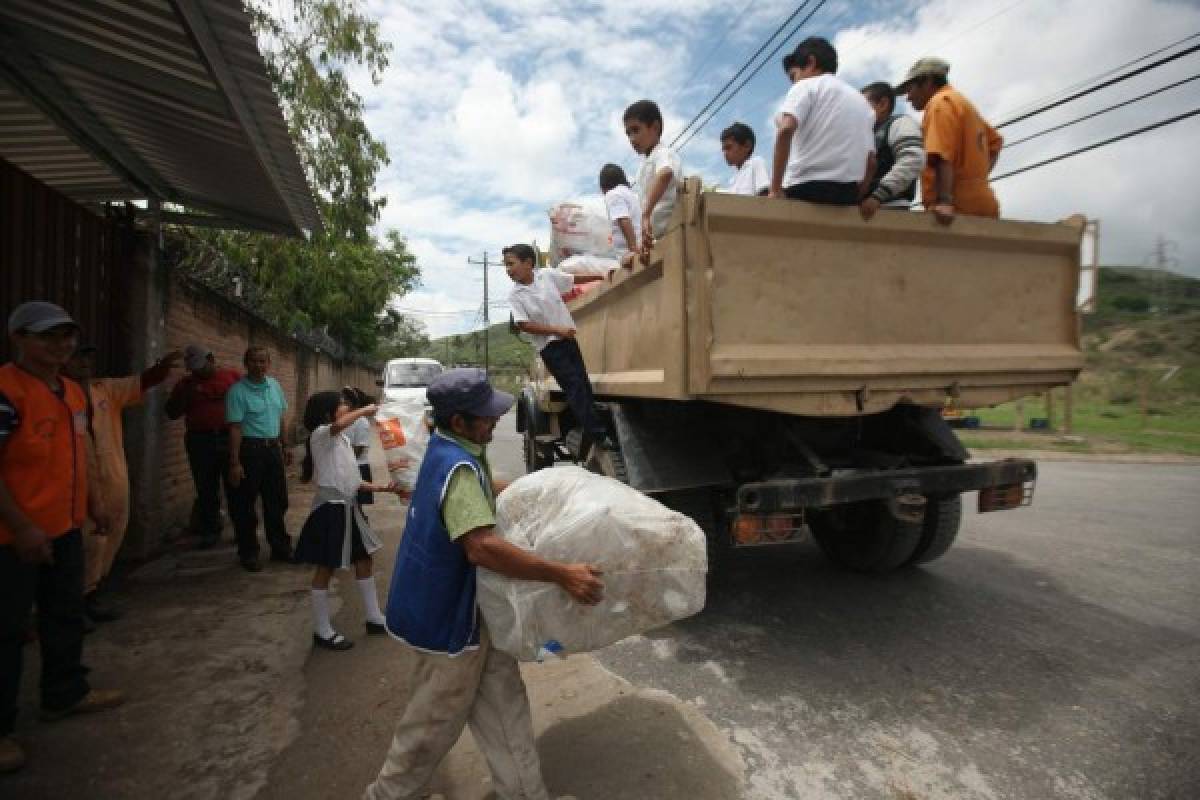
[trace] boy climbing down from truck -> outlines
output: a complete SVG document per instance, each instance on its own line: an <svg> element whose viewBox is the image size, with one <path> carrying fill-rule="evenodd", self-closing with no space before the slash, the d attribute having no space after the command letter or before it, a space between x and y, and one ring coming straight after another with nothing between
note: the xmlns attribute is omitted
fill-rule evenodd
<svg viewBox="0 0 1200 800"><path fill-rule="evenodd" d="M520 243L502 249L506 272L514 283L509 299L514 321L520 331L532 335L533 343L546 367L556 380L583 434L577 459L585 460L594 442L606 446L606 428L595 411L593 389L575 335L576 331L573 319L561 296L576 284L599 280L597 276L571 275L555 268L535 269L536 253L530 245Z"/></svg>
<svg viewBox="0 0 1200 800"><path fill-rule="evenodd" d="M647 251L657 239L663 236L676 203L682 168L680 156L661 140L663 132L663 119L658 105L650 100L640 100L630 105L624 112L623 119L626 135L635 151L645 157L639 169L636 184L642 212L641 233L643 252Z"/></svg>

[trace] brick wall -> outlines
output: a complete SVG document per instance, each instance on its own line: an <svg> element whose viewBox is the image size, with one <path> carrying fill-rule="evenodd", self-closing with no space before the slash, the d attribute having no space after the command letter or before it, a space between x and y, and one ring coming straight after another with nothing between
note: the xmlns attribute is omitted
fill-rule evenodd
<svg viewBox="0 0 1200 800"><path fill-rule="evenodd" d="M272 356L271 374L279 381L289 402L288 435L295 442L303 433L299 423L306 398L313 392L351 385L375 395L377 371L356 363L340 361L285 334L216 293L176 276L168 280L165 302L164 342L160 352L181 349L192 342L211 349L218 364L241 369L244 351L251 344L267 346ZM122 554L128 558L146 558L177 535L187 523L194 493L183 443L184 421L167 421L159 425L153 440L145 445L158 448L155 473L147 479L157 481L151 504L135 504L128 542ZM162 407L176 376L146 399L151 413L162 416Z"/></svg>

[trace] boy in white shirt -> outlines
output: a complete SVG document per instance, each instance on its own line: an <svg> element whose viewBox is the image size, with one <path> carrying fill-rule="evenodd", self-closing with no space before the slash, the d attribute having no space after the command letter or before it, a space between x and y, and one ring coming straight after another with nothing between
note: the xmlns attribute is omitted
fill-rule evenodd
<svg viewBox="0 0 1200 800"><path fill-rule="evenodd" d="M639 170L636 184L642 212L641 233L643 251L648 251L655 239L663 236L676 203L682 167L679 155L662 142L663 118L657 105L649 100L640 100L630 105L624 112L623 119L626 134L635 152L646 157Z"/></svg>
<svg viewBox="0 0 1200 800"><path fill-rule="evenodd" d="M502 252L507 274L515 282L508 298L514 321L520 331L532 335L533 343L547 369L556 380L583 434L578 459L585 460L594 442L606 443L606 427L596 414L593 389L575 335L576 331L573 319L561 296L576 284L599 280L597 276L571 275L555 268L535 269L536 254L532 246L522 243L503 248Z"/></svg>
<svg viewBox="0 0 1200 800"><path fill-rule="evenodd" d="M770 196L780 196L829 205L857 206L874 172L874 112L860 92L835 76L838 64L836 49L821 37L810 37L799 44L793 53L783 58L784 69L793 84L776 119L777 130Z"/></svg>
<svg viewBox="0 0 1200 800"><path fill-rule="evenodd" d="M628 267L632 266L632 255L639 252L641 239L639 229L642 215L638 196L634 193L624 172L620 166L610 163L603 166L599 174L599 182L612 228L611 234L614 253L622 265Z"/></svg>
<svg viewBox="0 0 1200 800"><path fill-rule="evenodd" d="M720 140L723 154L727 164L736 170L728 187L725 191L729 193L753 196L767 196L770 186L770 179L765 163L761 157L753 155L756 142L755 134L749 126L739 122L736 122L721 132Z"/></svg>

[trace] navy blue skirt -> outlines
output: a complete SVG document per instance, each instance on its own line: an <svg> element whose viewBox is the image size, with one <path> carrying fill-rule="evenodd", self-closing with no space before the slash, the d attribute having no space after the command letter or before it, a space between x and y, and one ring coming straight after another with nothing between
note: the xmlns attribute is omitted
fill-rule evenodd
<svg viewBox="0 0 1200 800"><path fill-rule="evenodd" d="M349 512L346 504L328 502L312 510L302 529L295 550L295 557L298 562L337 569L342 567L342 555L345 527L345 514ZM369 556L356 520L351 519L352 534L351 561L361 561Z"/></svg>

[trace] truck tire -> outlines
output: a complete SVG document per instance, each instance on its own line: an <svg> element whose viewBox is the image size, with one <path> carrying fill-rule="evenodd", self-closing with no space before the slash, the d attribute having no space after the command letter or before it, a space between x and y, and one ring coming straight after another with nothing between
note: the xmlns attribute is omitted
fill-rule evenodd
<svg viewBox="0 0 1200 800"><path fill-rule="evenodd" d="M900 519L890 512L886 501L870 501L854 504L835 513L816 514L810 521L810 528L819 547L829 560L840 567L857 572L879 574L890 572L909 562L922 539L923 529L921 518Z"/></svg>
<svg viewBox="0 0 1200 800"><path fill-rule="evenodd" d="M554 459L552 454L547 454L547 448L538 441L532 425L528 425L523 435L524 443L524 457L527 473L529 473L553 466Z"/></svg>
<svg viewBox="0 0 1200 800"><path fill-rule="evenodd" d="M708 564L708 573L710 581L716 576L720 576L729 562L733 549L727 525L722 524L723 515L717 511L713 492L705 489L693 489L667 492L656 498L670 509L681 513L695 521L705 533Z"/></svg>
<svg viewBox="0 0 1200 800"><path fill-rule="evenodd" d="M926 511L920 541L908 562L911 565L925 564L935 560L945 554L955 541L961 525L962 511L962 503L961 494L940 497L927 497Z"/></svg>

